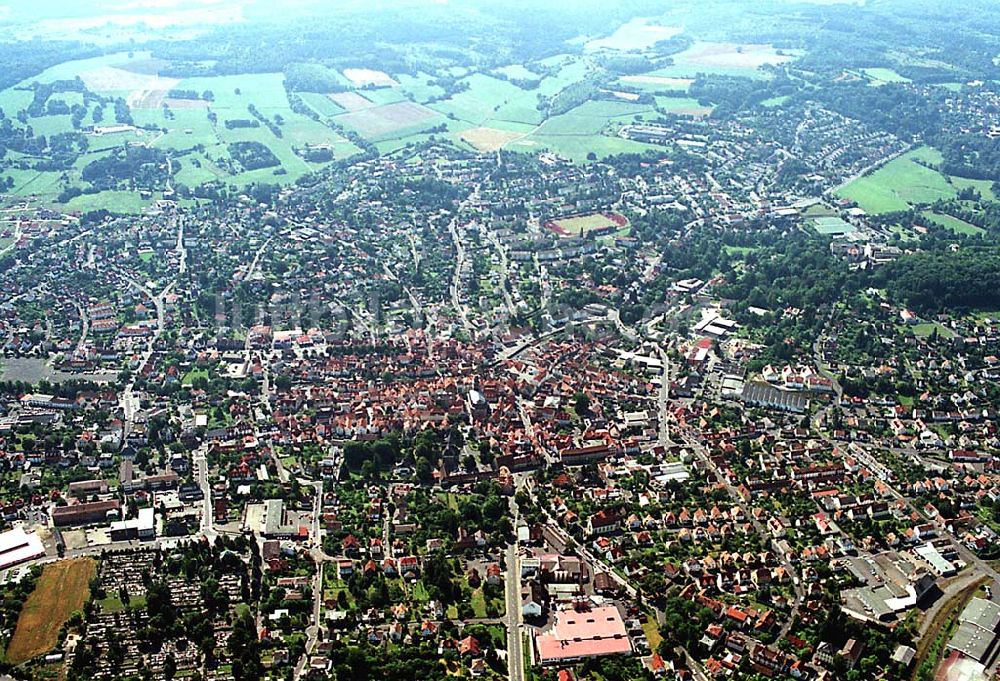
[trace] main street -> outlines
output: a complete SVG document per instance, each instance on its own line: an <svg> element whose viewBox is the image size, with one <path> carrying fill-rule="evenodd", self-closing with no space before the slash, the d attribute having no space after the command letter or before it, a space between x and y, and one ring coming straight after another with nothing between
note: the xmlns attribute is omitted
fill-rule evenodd
<svg viewBox="0 0 1000 681"><path fill-rule="evenodd" d="M206 456L207 445L200 445L193 455L193 462L198 484L203 495L203 513L201 527L202 534L211 541L217 536L214 526L214 517L213 494L209 477L209 467Z"/></svg>
<svg viewBox="0 0 1000 681"><path fill-rule="evenodd" d="M157 342L165 329L166 317L164 298L173 288L176 282L172 282L159 293L154 295L148 287L129 276L128 281L130 285L150 298L155 306L157 319L156 327L143 352L136 372L131 378L121 396L121 404L124 420L122 442L124 444L134 425L135 418L140 406L140 402L134 391L137 376L141 374L152 357Z"/></svg>
<svg viewBox="0 0 1000 681"><path fill-rule="evenodd" d="M507 546L505 553L505 597L506 605L505 622L507 631L509 681L524 681L524 656L522 636L524 632L523 617L521 606L521 596L522 584L518 553L519 549L516 538ZM519 517L519 510L514 496L510 496L508 503L513 528L517 528Z"/></svg>
<svg viewBox="0 0 1000 681"><path fill-rule="evenodd" d="M523 626L521 604L521 577L518 556L518 550L516 542L508 546L505 553L505 563L506 573L505 586L507 641L508 668L510 681L524 681Z"/></svg>

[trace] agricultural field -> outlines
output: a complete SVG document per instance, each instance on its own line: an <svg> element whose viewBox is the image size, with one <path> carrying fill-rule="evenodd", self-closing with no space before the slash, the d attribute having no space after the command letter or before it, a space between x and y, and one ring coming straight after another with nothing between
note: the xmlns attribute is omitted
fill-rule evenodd
<svg viewBox="0 0 1000 681"><path fill-rule="evenodd" d="M619 82L629 86L655 90L678 90L687 91L694 80L693 78L685 78L661 76L646 74L638 75L627 75L619 77Z"/></svg>
<svg viewBox="0 0 1000 681"><path fill-rule="evenodd" d="M611 232L628 227L628 219L618 213L595 213L586 215L575 216L551 220L545 223L545 228L562 237L579 236L585 234Z"/></svg>
<svg viewBox="0 0 1000 681"><path fill-rule="evenodd" d="M506 144L523 136L522 134L517 132L487 127L479 127L466 130L459 133L459 137L478 151L487 152L494 152L500 149Z"/></svg>
<svg viewBox="0 0 1000 681"><path fill-rule="evenodd" d="M673 56L674 64L643 75L667 78L690 78L699 74L739 76L757 78L767 78L768 74L760 69L764 66L776 66L793 61L799 54L792 51L778 50L771 45L716 42L697 42L688 49Z"/></svg>
<svg viewBox="0 0 1000 681"><path fill-rule="evenodd" d="M436 111L479 126L492 118L531 124L541 123L541 115L537 108L537 91L528 92L509 82L481 74L475 74L463 80L469 89L458 93L447 99L431 105Z"/></svg>
<svg viewBox="0 0 1000 681"><path fill-rule="evenodd" d="M710 106L703 106L698 100L691 98L685 98L656 96L656 103L657 107L671 114L692 116L698 118L710 115L714 108Z"/></svg>
<svg viewBox="0 0 1000 681"><path fill-rule="evenodd" d="M675 26L661 26L648 23L647 19L635 18L627 23L622 25L612 34L606 37L588 41L584 46L585 51L592 52L603 50L629 51L634 50L645 50L653 47L656 43L667 40L676 36L683 32L683 28Z"/></svg>
<svg viewBox="0 0 1000 681"><path fill-rule="evenodd" d="M535 73L522 64L515 64L498 68L494 72L512 79L520 79L529 80L539 78L539 75Z"/></svg>
<svg viewBox="0 0 1000 681"><path fill-rule="evenodd" d="M400 85L399 90L414 101L421 103L425 103L432 98L441 96L445 93L444 89L433 83L434 79L429 75L424 73L420 73L416 76L412 76L408 74L400 74L398 78Z"/></svg>
<svg viewBox="0 0 1000 681"><path fill-rule="evenodd" d="M552 135L565 134L570 135L591 134L595 135L600 133L612 122L617 121L621 122L629 121L648 113L653 113L652 106L616 101L602 101L588 101L563 115L552 117L542 124L538 131L539 135Z"/></svg>
<svg viewBox="0 0 1000 681"><path fill-rule="evenodd" d="M104 104L103 118L98 119L98 104L90 103L80 127L88 137L89 148L66 173L9 167L0 169L1 174L14 178L14 194L35 197L50 205L66 187L88 188L81 174L87 165L126 145L142 145L167 152L172 160L173 184L194 187L214 180L239 185L257 181L286 183L324 166L325 162L306 161L300 153L308 147L328 148L330 161L356 155L360 150L330 127L291 110L281 73L248 74L177 79L158 76L165 63L140 52L129 55L121 53L62 63L21 84L0 92L0 105L16 125L24 125L14 116L31 102L30 84L80 79L90 92L104 97L125 99L135 127L117 125L112 104ZM142 196L134 188L121 185L97 193L85 194L53 207L63 211L84 211L101 208L128 213L140 212L161 196L158 190ZM232 143L251 142L262 144L279 160L279 166L244 169L229 155ZM36 133L50 136L75 130L69 115L40 115L26 119ZM346 111L323 95L306 93L305 103L327 120ZM49 98L73 105L85 103L81 91L58 91ZM380 103L399 100L402 96L387 90ZM374 103L353 93L347 93L373 108ZM188 95L176 96L178 90L188 91ZM88 134L88 125L96 125Z"/></svg>
<svg viewBox="0 0 1000 681"><path fill-rule="evenodd" d="M377 70L357 68L348 68L343 70L343 74L355 87L362 87L370 85L378 87L393 87L399 85L397 81L384 72Z"/></svg>
<svg viewBox="0 0 1000 681"><path fill-rule="evenodd" d="M359 111L374 106L374 103L360 94L353 92L342 92L329 95L329 99L345 111L350 112Z"/></svg>
<svg viewBox="0 0 1000 681"><path fill-rule="evenodd" d="M404 131L415 131L440 121L440 115L433 110L416 103L405 101L366 109L337 116L334 120L338 123L354 129L363 136L370 139L378 138Z"/></svg>
<svg viewBox="0 0 1000 681"><path fill-rule="evenodd" d="M546 150L556 153L576 163L582 163L595 158L600 159L619 154L630 153L639 153L662 148L657 146L605 135L550 135L534 134L510 143L506 148L512 151L535 153Z"/></svg>
<svg viewBox="0 0 1000 681"><path fill-rule="evenodd" d="M318 93L298 93L302 100L312 109L321 116L330 117L344 113L345 109L340 106L331 99L331 97Z"/></svg>
<svg viewBox="0 0 1000 681"><path fill-rule="evenodd" d="M19 664L45 653L57 645L60 629L74 611L81 610L89 597L89 583L96 575L96 562L90 558L78 558L49 564L45 567L35 589L25 602L6 653L7 660L13 664Z"/></svg>
<svg viewBox="0 0 1000 681"><path fill-rule="evenodd" d="M939 152L928 147L922 147L895 159L870 175L859 178L837 192L838 196L855 201L862 209L875 214L906 210L912 205L928 204L940 199L950 199L957 195L958 189L948 178L937 171L919 163L936 164L942 160Z"/></svg>

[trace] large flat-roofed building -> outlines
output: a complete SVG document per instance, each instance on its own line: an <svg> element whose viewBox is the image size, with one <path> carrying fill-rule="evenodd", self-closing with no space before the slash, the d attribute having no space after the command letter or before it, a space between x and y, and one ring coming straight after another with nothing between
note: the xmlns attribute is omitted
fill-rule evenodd
<svg viewBox="0 0 1000 681"><path fill-rule="evenodd" d="M943 557L936 547L932 543L927 543L914 549L915 553L926 561L937 575L947 577L954 575L957 571L955 565Z"/></svg>
<svg viewBox="0 0 1000 681"><path fill-rule="evenodd" d="M892 551L880 554L847 559L847 568L864 585L856 588L841 590L842 610L855 619L874 622L895 620L906 611L916 606L936 582L934 575L914 563L905 556Z"/></svg>
<svg viewBox="0 0 1000 681"><path fill-rule="evenodd" d="M38 536L34 533L28 533L20 526L9 531L0 533L0 570L6 569L17 564L43 556L45 552L44 546Z"/></svg>
<svg viewBox="0 0 1000 681"><path fill-rule="evenodd" d="M556 613L556 623L550 632L536 635L535 644L540 662L544 665L566 664L588 658L619 654L629 654L633 652L624 622L618 609L610 605L582 610L564 610Z"/></svg>
<svg viewBox="0 0 1000 681"><path fill-rule="evenodd" d="M286 522L284 504L282 499L271 499L266 501L265 507L264 524L263 532L266 538L283 539L291 538L300 534L298 525Z"/></svg>
<svg viewBox="0 0 1000 681"><path fill-rule="evenodd" d="M112 522L120 517L120 502L116 499L110 500L56 507L52 511L53 524L57 527L61 527L77 525L100 524Z"/></svg>
<svg viewBox="0 0 1000 681"><path fill-rule="evenodd" d="M113 522L110 528L111 539L115 541L123 541L135 539L151 539L155 537L155 513L152 507L139 509L137 517Z"/></svg>
<svg viewBox="0 0 1000 681"><path fill-rule="evenodd" d="M749 405L793 413L803 413L808 409L809 403L808 398L799 392L780 390L768 384L760 382L751 382L744 385L741 397L744 402Z"/></svg>
<svg viewBox="0 0 1000 681"><path fill-rule="evenodd" d="M1000 605L981 598L973 598L960 615L958 628L947 645L947 650L956 651L964 657L986 665L996 650L997 632L1000 627Z"/></svg>

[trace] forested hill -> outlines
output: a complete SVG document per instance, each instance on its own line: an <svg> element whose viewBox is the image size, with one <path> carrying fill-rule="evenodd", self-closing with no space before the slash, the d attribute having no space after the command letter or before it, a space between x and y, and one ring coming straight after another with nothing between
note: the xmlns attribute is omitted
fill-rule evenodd
<svg viewBox="0 0 1000 681"><path fill-rule="evenodd" d="M876 281L887 289L891 297L904 301L918 313L931 314L947 311L991 310L1000 308L1000 248L994 247L964 248L958 251L921 252L905 256L878 273Z"/></svg>

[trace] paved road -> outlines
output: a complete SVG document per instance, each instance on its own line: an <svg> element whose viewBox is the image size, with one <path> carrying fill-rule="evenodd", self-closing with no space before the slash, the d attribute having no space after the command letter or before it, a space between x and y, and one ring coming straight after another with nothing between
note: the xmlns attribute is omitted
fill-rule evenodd
<svg viewBox="0 0 1000 681"><path fill-rule="evenodd" d="M723 482L732 502L741 509L744 514L752 523L759 536L770 539L770 532L757 520L753 516L749 507L743 500L734 486L725 481L725 477L712 460L709 454L693 431L687 429L681 432L685 435L684 445L691 449L706 469L712 471L716 478ZM789 632L797 616L805 595L797 572L782 552L775 550L775 552L792 581L795 597L791 612L785 621L778 635L778 639L784 638Z"/></svg>
<svg viewBox="0 0 1000 681"><path fill-rule="evenodd" d="M521 577L516 544L510 544L506 550L506 577L505 581L506 603L506 614L508 649L508 665L510 681L524 681L524 661L522 632L523 628L520 593L521 589Z"/></svg>
<svg viewBox="0 0 1000 681"><path fill-rule="evenodd" d="M178 262L179 274L181 275L185 274L187 267L187 251L184 245L184 228L185 224L183 218L175 218L178 226L178 234L176 244L176 251L178 255Z"/></svg>
<svg viewBox="0 0 1000 681"><path fill-rule="evenodd" d="M668 416L670 377L670 362L668 354L663 348L658 346L659 354L662 363L661 386L658 398L658 412L659 426L658 430L659 442L661 445L666 446L670 443L670 436Z"/></svg>
<svg viewBox="0 0 1000 681"><path fill-rule="evenodd" d="M201 526L201 533L212 542L217 534L214 528L214 510L212 496L212 491L208 475L208 463L206 457L205 445L201 445L195 452L193 458L193 464L195 468L197 480L204 496L203 503L203 516Z"/></svg>

